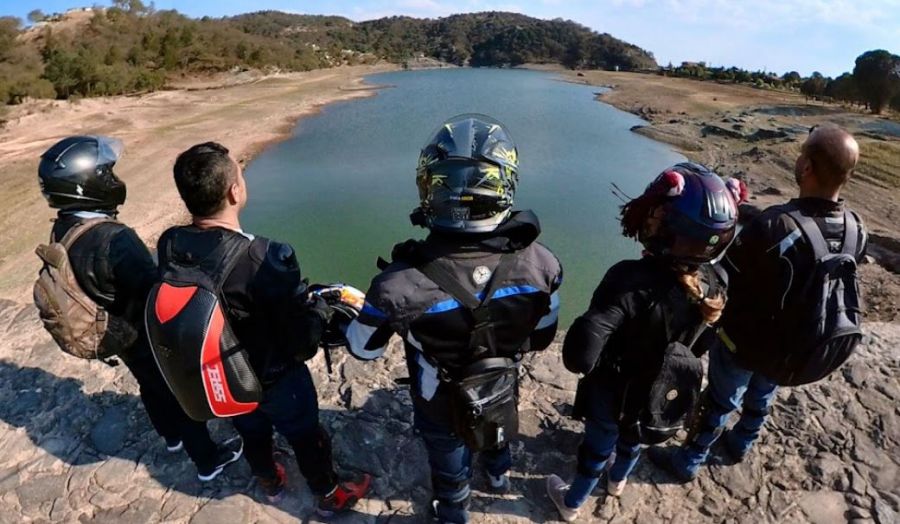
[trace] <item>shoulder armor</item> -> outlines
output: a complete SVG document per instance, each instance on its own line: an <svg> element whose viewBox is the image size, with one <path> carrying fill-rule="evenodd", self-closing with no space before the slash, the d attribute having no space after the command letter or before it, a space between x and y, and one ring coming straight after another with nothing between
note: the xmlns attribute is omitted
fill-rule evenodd
<svg viewBox="0 0 900 524"><path fill-rule="evenodd" d="M297 261L294 249L288 244L262 239L258 239L267 244L266 249L265 262L275 270L285 272L293 272L299 270L299 265ZM258 242L255 239L254 243Z"/></svg>

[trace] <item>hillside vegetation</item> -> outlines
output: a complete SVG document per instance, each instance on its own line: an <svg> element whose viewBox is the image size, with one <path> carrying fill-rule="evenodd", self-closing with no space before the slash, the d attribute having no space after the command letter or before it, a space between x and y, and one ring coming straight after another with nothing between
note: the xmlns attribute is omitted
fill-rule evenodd
<svg viewBox="0 0 900 524"><path fill-rule="evenodd" d="M221 19L191 19L175 11L157 11L136 0L115 0L112 7L81 10L49 17L38 14L30 17L36 25L24 30L18 18L0 17L0 103L16 104L27 97L54 98L124 94L160 89L171 76L252 68L266 70L299 71L384 60L400 63L412 58L427 57L459 65L502 67L519 65L527 62L558 63L571 67L627 70L657 68L652 54L606 34L600 34L568 20L541 20L517 14L492 12L458 15L437 19L394 17L358 23L342 17L297 15L268 11Z"/></svg>

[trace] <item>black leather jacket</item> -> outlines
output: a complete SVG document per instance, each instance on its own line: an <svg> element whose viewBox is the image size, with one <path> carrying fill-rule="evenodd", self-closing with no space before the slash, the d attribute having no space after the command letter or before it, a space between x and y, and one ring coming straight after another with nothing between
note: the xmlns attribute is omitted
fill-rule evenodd
<svg viewBox="0 0 900 524"><path fill-rule="evenodd" d="M690 299L670 266L656 257L648 256L638 260L621 261L610 268L593 295L589 309L574 321L567 334L563 348L563 361L568 371L585 375L579 383L574 414L577 418L618 418L618 413L596 413L595 410L608 408L607 403L595 401L601 394L611 392L618 403L632 378L654 366L661 366L663 353L670 342L698 333L705 325L697 304ZM710 284L724 291L724 282L708 263L701 268L702 285L708 294ZM637 413L624 414L631 417Z"/></svg>
<svg viewBox="0 0 900 524"><path fill-rule="evenodd" d="M219 228L201 230L193 226L169 228L160 238L158 245L160 271L165 271L170 257L201 260L211 252L227 237L239 237L247 247L223 282L221 296L229 324L238 339L248 352L252 368L265 386L273 383L288 369L314 355L325 324L323 317L307 305L307 287L302 277L293 248L289 245L250 235Z"/></svg>
<svg viewBox="0 0 900 524"><path fill-rule="evenodd" d="M83 234L68 251L75 277L85 293L111 314L127 318L143 333L143 307L150 290L157 280L157 267L149 251L133 229L119 222L98 224ZM83 213L61 212L54 224L50 240L60 240L74 226L86 220L91 216Z"/></svg>

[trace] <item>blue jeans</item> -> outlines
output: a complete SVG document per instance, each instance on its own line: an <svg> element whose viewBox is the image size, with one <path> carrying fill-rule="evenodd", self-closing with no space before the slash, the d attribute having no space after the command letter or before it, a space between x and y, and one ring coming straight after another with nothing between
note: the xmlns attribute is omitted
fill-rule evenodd
<svg viewBox="0 0 900 524"><path fill-rule="evenodd" d="M692 476L696 475L699 468L707 459L711 447L721 434L731 413L741 408L741 417L727 436L729 448L738 455L746 454L758 438L776 394L777 385L764 376L742 368L736 363L734 355L720 338L710 351L707 394L708 410L696 435L682 446L673 457L673 464Z"/></svg>
<svg viewBox="0 0 900 524"><path fill-rule="evenodd" d="M309 370L305 365L300 364L288 371L273 384L265 388L262 401L254 412L233 418L233 425L244 440L244 454L255 476L271 479L276 476L273 454L273 428L283 435L294 450L298 465L312 492L317 495L325 495L336 486L337 479L333 469L330 439L319 425L317 395Z"/></svg>
<svg viewBox="0 0 900 524"><path fill-rule="evenodd" d="M437 516L440 521L445 523L464 524L468 522L467 508L470 491L469 483L472 477L472 451L458 438L454 436L447 425L430 417L417 406L414 410L414 423L417 433L422 437L427 451L430 468L434 498L438 501ZM512 461L509 446L507 445L499 449L482 451L480 455L481 462L489 474L495 477L503 475L510 469Z"/></svg>
<svg viewBox="0 0 900 524"><path fill-rule="evenodd" d="M619 436L619 429L617 421L619 409L615 402L615 392L610 389L598 398L603 402L603 409L597 410L607 415L599 419L589 419L585 421L585 434L578 451L577 473L566 495L565 502L568 507L577 508L583 505L597 484L611 454L616 451L615 460L608 473L608 478L616 483L627 478L637 464L641 448L640 444Z"/></svg>

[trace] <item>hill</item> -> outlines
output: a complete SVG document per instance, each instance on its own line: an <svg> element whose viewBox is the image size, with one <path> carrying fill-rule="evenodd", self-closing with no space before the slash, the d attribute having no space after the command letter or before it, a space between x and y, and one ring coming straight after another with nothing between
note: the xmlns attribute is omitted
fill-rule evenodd
<svg viewBox="0 0 900 524"><path fill-rule="evenodd" d="M111 8L80 9L51 17L24 31L16 18L0 17L0 103L17 103L26 98L60 98L123 94L156 90L177 76L248 69L302 71L348 64L366 64L384 60L400 64L412 59L428 58L459 65L491 67L515 66L529 62L562 64L568 67L631 70L657 67L651 53L606 34L599 34L572 21L537 19L514 13L491 12L457 15L436 19L393 17L357 23L342 17L299 15L267 11L219 19L208 18L191 19L173 10L158 11L145 6L138 0L117 0Z"/></svg>

